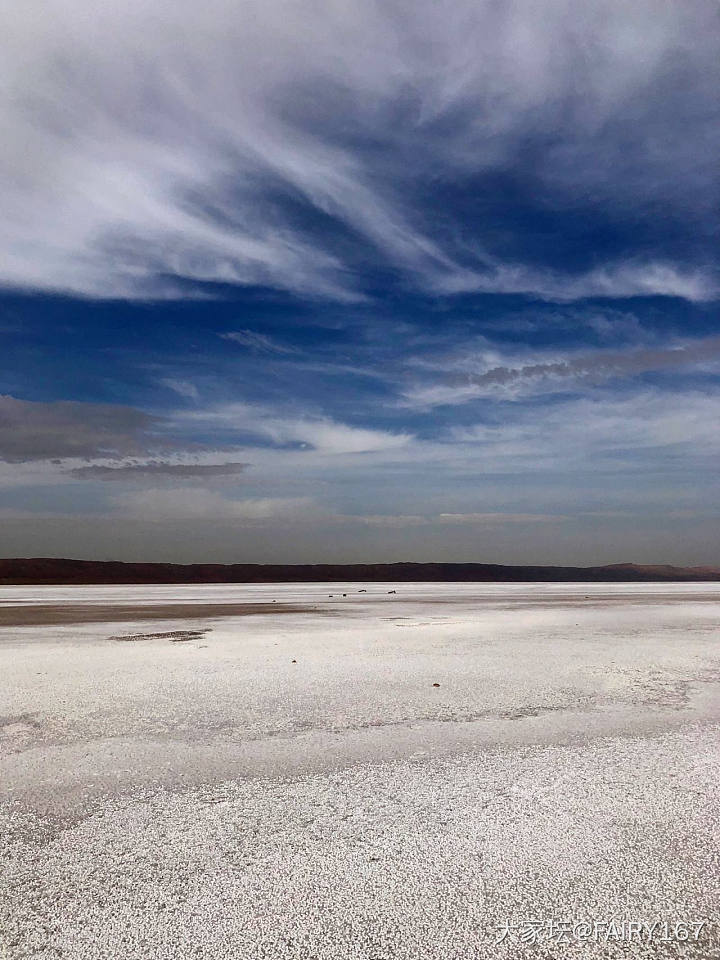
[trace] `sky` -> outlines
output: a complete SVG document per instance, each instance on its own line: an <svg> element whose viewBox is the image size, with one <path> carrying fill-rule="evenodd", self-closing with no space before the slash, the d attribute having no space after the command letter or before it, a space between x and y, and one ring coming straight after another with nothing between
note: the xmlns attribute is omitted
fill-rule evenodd
<svg viewBox="0 0 720 960"><path fill-rule="evenodd" d="M720 359L718 211L720 196L720 13L714 0L453 0L203 0L39 0L31 5L0 0L4 25L0 74L0 548L2 555L187 562L325 562L440 561L583 564L619 562L720 564Z"/></svg>

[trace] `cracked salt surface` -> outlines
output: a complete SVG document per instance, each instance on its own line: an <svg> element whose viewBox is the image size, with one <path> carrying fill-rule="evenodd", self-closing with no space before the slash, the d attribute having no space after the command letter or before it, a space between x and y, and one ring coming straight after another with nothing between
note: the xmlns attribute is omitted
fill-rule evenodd
<svg viewBox="0 0 720 960"><path fill-rule="evenodd" d="M144 590L150 603L269 602L308 605L308 612L193 621L147 622L6 628L0 632L0 664L6 706L0 719L1 805L0 956L11 958L302 958L322 960L465 960L488 957L720 957L717 939L720 902L720 747L720 593L714 585L335 585L334 617L321 610L328 584L208 587L40 589L32 599L19 588L4 588L0 601L139 603ZM697 942L523 944L515 934L496 944L503 922L552 917L715 922ZM204 633L203 642L170 643L160 635L183 630ZM139 643L109 643L112 635L156 634ZM396 630L391 614L413 629Z"/></svg>

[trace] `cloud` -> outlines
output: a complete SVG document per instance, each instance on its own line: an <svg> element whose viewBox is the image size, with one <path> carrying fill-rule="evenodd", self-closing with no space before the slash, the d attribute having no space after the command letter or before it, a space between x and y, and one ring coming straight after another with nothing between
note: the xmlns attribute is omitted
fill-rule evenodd
<svg viewBox="0 0 720 960"><path fill-rule="evenodd" d="M356 524L369 527L388 528L399 528L423 526L428 524L430 518L420 515L388 515L339 515L333 518L335 522L341 523Z"/></svg>
<svg viewBox="0 0 720 960"><path fill-rule="evenodd" d="M472 525L476 524L481 525L501 524L554 523L567 519L564 515L556 515L521 513L441 513L438 517L438 522L450 524Z"/></svg>
<svg viewBox="0 0 720 960"><path fill-rule="evenodd" d="M164 386L186 399L195 400L199 399L199 392L196 386L190 382L182 380L178 380L173 378L164 378L159 382Z"/></svg>
<svg viewBox="0 0 720 960"><path fill-rule="evenodd" d="M477 407L473 421L460 424L448 417L427 417L426 430L401 444L385 444L374 433L365 440L340 434L306 447L286 439L296 427L271 408L216 409L225 417L214 424L187 418L185 409L169 424L180 438L194 431L234 440L224 453L172 450L163 456L138 453L69 460L0 464L3 507L15 518L75 516L77 532L57 541L61 550L81 550L84 534L103 518L140 532L144 523L168 521L156 540L139 532L133 546L124 532L125 551L158 550L170 556L184 536L183 557L212 556L213 544L223 543L224 555L232 557L231 530L238 526L258 534L237 548L252 559L252 548L278 555L290 548L299 563L308 556L367 557L442 556L449 559L473 556L480 541L489 560L497 559L492 546L516 542L518 555L543 557L542 546L553 541L554 560L563 562L562 549L593 562L598 545L587 532L615 516L624 521L615 543L633 545L651 525L662 530L668 507L708 518L684 545L688 557L716 525L715 508L720 435L717 429L718 392L707 379L703 390L642 386L616 395L604 388L580 398L563 395L526 402L495 400ZM273 434L249 433L250 445L242 446L241 437L248 422L269 420ZM228 468L234 470L226 488L218 486ZM607 547L610 560L628 551ZM240 465L251 461L253 470L245 474ZM287 540L291 525L301 533ZM42 543L37 533L24 543ZM73 424L92 420L75 415Z"/></svg>
<svg viewBox="0 0 720 960"><path fill-rule="evenodd" d="M158 461L151 461L147 463L132 463L115 466L101 465L97 464L75 468L69 471L70 475L82 479L96 479L106 481L145 480L149 479L156 480L164 479L173 480L205 480L217 478L234 477L245 472L249 466L249 463L234 462L206 464L192 463L181 463Z"/></svg>
<svg viewBox="0 0 720 960"><path fill-rule="evenodd" d="M306 446L323 453L332 454L355 454L398 449L412 441L411 434L350 426L325 417L296 416L257 405L234 403L203 411L194 411L178 415L178 422L199 425L236 436L244 434L269 440L276 444Z"/></svg>
<svg viewBox="0 0 720 960"><path fill-rule="evenodd" d="M593 270L572 275L551 270L530 269L522 265L501 264L492 269L481 271L459 270L437 280L434 288L441 293L527 294L542 300L561 303L588 298L626 298L660 296L681 298L694 302L702 302L717 299L720 294L720 272L710 268L686 268L658 261L647 260L630 264L619 262L611 262Z"/></svg>
<svg viewBox="0 0 720 960"><path fill-rule="evenodd" d="M567 519L565 516L540 514L491 512L487 513L470 512L472 513L443 513L427 515L349 515L334 517L337 521L353 523L371 527L388 528L418 527L444 525L485 526L509 524L554 523Z"/></svg>
<svg viewBox="0 0 720 960"><path fill-rule="evenodd" d="M686 475L691 466L699 471L709 468L720 452L720 436L717 430L717 393L696 391L677 392L670 395L654 390L644 390L625 397L586 397L540 407L521 405L512 408L502 407L501 420L450 428L449 443L476 446L477 454L486 471L528 473L549 472L561 479L571 471L634 471L644 477L651 471L669 473L679 469Z"/></svg>
<svg viewBox="0 0 720 960"><path fill-rule="evenodd" d="M260 450L267 441L280 447L291 447L298 452L312 451L332 457L397 450L411 442L412 435L347 425L321 416L291 416L270 408L240 403L204 410L181 410L162 418L129 406L66 401L48 402L25 401L9 396L0 396L0 461L18 464L29 461L96 460L155 456L154 460L128 463L60 464L51 472L63 472L77 478L108 480L126 480L146 478L185 479L216 478L240 475L249 465L246 461L198 462L177 461L181 451L196 458L199 451L231 450L237 455L240 439L248 446ZM194 438L198 431L209 439L205 442ZM176 459L166 457L172 451Z"/></svg>
<svg viewBox="0 0 720 960"><path fill-rule="evenodd" d="M404 399L409 406L427 409L443 405L458 405L482 398L513 399L589 387L618 378L630 378L641 374L699 370L717 370L720 365L720 337L707 337L663 347L658 346L618 350L577 351L563 354L556 351L516 358L503 357L495 350L474 351L466 349L448 358L424 364L429 368L445 365L456 368L457 372L444 373L433 382L416 384L405 390Z"/></svg>
<svg viewBox="0 0 720 960"><path fill-rule="evenodd" d="M0 396L0 461L17 462L73 457L97 457L137 455L169 447L169 442L160 432L161 421L146 412L127 406L84 403L68 401L46 402L27 401L8 396Z"/></svg>
<svg viewBox="0 0 720 960"><path fill-rule="evenodd" d="M218 334L221 338L233 341L252 350L263 353L293 354L297 352L292 348L279 343L266 335L249 330L239 330Z"/></svg>
<svg viewBox="0 0 720 960"><path fill-rule="evenodd" d="M123 494L113 498L113 504L123 515L155 521L176 520L213 519L243 522L260 522L273 519L310 519L313 512L313 504L310 498L251 498L236 501L209 489L179 489L154 488L141 491Z"/></svg>
<svg viewBox="0 0 720 960"><path fill-rule="evenodd" d="M137 0L104 6L101 18L91 0L42 0L9 8L3 22L6 41L0 72L0 118L3 239L0 243L0 284L20 289L65 291L86 296L158 297L186 295L199 283L266 285L302 294L352 300L362 296L363 274L388 271L422 290L520 292L550 299L658 294L701 300L718 295L709 242L688 261L688 252L649 248L578 271L539 269L518 256L499 254L481 216L473 222L464 201L446 202L447 189L462 187L471 203L484 176L521 174L544 210L574 209L581 218L609 209L633 223L658 222L657 212L689 225L689 238L709 238L718 196L716 161L720 146L717 106L720 40L713 0L599 0L595 2L456 0L450 12L432 0L335 0L301 3L291 0Z"/></svg>

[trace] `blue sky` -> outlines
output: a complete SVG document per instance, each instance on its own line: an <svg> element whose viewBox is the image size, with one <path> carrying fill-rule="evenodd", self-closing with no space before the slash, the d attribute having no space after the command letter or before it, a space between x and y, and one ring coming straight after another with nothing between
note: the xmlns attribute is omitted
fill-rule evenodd
<svg viewBox="0 0 720 960"><path fill-rule="evenodd" d="M668 562L717 564L720 348L718 247L720 38L717 8L712 2L465 2L262 2L155 0L107 6L102 15L86 0L11 9L1 94L0 283L0 488L4 554L162 560L275 561L469 560L522 563Z"/></svg>

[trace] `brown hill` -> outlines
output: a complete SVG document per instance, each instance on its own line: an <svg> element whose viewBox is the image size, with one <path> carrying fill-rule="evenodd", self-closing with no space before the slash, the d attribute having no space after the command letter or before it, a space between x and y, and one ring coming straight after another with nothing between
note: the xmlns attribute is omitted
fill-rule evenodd
<svg viewBox="0 0 720 960"><path fill-rule="evenodd" d="M720 567L682 567L625 563L590 567L552 566L514 566L473 563L410 563L284 565L262 564L176 564L36 558L0 559L0 584L114 584L221 583L319 582L330 581L467 582L686 582L720 581Z"/></svg>

